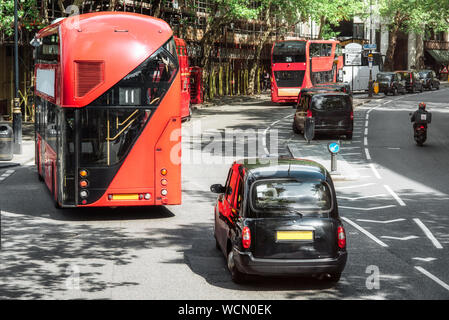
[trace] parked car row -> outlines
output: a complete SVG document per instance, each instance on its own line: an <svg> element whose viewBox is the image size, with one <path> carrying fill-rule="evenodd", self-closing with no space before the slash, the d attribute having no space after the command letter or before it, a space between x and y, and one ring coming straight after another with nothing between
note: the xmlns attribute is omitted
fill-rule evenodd
<svg viewBox="0 0 449 320"><path fill-rule="evenodd" d="M383 72L377 73L377 81L379 85L379 91L386 95L390 94L395 95L400 94L404 94L408 92L414 93L418 92L422 92L426 89L430 90L439 89L440 83L436 76L435 72L432 70L421 70L419 71L405 71Z"/></svg>

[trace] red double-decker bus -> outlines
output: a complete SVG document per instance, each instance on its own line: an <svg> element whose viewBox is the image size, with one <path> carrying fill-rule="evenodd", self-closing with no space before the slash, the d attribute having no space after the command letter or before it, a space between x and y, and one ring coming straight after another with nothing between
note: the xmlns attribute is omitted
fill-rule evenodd
<svg viewBox="0 0 449 320"><path fill-rule="evenodd" d="M271 59L272 66L271 85L271 94L272 102L280 103L285 102L296 102L301 88L308 88L321 83L328 83L337 81L338 70L343 69L343 60L342 51L338 41L330 40L289 40L274 43L272 48Z"/></svg>
<svg viewBox="0 0 449 320"><path fill-rule="evenodd" d="M181 87L181 116L183 120L186 119L186 120L190 119L192 111L190 104L190 75L187 49L186 42L182 39L174 36L178 56L180 69Z"/></svg>
<svg viewBox="0 0 449 320"><path fill-rule="evenodd" d="M172 31L168 24L161 20L133 13L99 12L65 18L39 31L33 42L36 46L35 56L36 162L39 177L45 181L58 207L170 205L181 203L180 149L181 137L180 98L180 80L178 60Z"/></svg>

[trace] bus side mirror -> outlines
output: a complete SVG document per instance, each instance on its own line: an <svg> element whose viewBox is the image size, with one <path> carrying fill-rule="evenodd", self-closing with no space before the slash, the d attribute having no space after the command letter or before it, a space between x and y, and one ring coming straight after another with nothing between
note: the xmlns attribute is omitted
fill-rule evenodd
<svg viewBox="0 0 449 320"><path fill-rule="evenodd" d="M210 190L211 192L219 194L225 193L225 187L220 184L213 184L212 186L211 184Z"/></svg>

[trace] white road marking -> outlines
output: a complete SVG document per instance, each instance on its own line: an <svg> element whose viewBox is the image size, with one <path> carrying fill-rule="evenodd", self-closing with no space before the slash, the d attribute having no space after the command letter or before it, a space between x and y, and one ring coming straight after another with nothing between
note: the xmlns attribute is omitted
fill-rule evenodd
<svg viewBox="0 0 449 320"><path fill-rule="evenodd" d="M401 221L405 221L407 219L400 218L399 219L387 220L383 221L375 220L361 219L357 219L357 221L366 222L376 223L385 224L397 222Z"/></svg>
<svg viewBox="0 0 449 320"><path fill-rule="evenodd" d="M365 150L365 153L367 160L371 160L371 158L368 148L363 149Z"/></svg>
<svg viewBox="0 0 449 320"><path fill-rule="evenodd" d="M383 242L379 239L363 228L345 217L341 217L342 219L367 236L372 240L374 241L383 247L388 247L388 245Z"/></svg>
<svg viewBox="0 0 449 320"><path fill-rule="evenodd" d="M366 137L368 134L368 127L365 127L364 134Z"/></svg>
<svg viewBox="0 0 449 320"><path fill-rule="evenodd" d="M400 198L388 185L384 185L385 188L393 197L399 204L401 206L406 206L406 205Z"/></svg>
<svg viewBox="0 0 449 320"><path fill-rule="evenodd" d="M443 248L439 241L435 238L429 229L422 223L420 219L416 218L414 218L415 223L422 229L425 234L431 241L437 249L441 249Z"/></svg>
<svg viewBox="0 0 449 320"><path fill-rule="evenodd" d="M429 257L427 258L415 257L411 259L425 262L430 262L436 260L437 260L437 258Z"/></svg>
<svg viewBox="0 0 449 320"><path fill-rule="evenodd" d="M420 237L412 235L411 236L401 237L403 238L399 237L385 236L381 236L381 238L396 240L405 241L413 239L416 239Z"/></svg>
<svg viewBox="0 0 449 320"><path fill-rule="evenodd" d="M341 187L337 187L337 189L348 189L359 188L373 185L376 183L366 183L368 184L357 185L349 186Z"/></svg>
<svg viewBox="0 0 449 320"><path fill-rule="evenodd" d="M394 207L396 207L396 205L388 205L384 206L375 207L367 208L354 207L344 206L337 206L340 208L356 210L367 211L377 210L389 208Z"/></svg>
<svg viewBox="0 0 449 320"><path fill-rule="evenodd" d="M341 155L345 156L349 156L360 155L360 153L342 153Z"/></svg>
<svg viewBox="0 0 449 320"><path fill-rule="evenodd" d="M373 198L386 196L384 195L386 194L378 194L376 195L365 196L355 197L351 197L337 196L337 198L347 200L353 201L363 199Z"/></svg>
<svg viewBox="0 0 449 320"><path fill-rule="evenodd" d="M445 289L449 291L449 285L444 282L429 272L423 268L419 266L415 266L415 270L416 269L434 281Z"/></svg>
<svg viewBox="0 0 449 320"><path fill-rule="evenodd" d="M364 138L364 145L367 146L368 145L368 141L366 135Z"/></svg>
<svg viewBox="0 0 449 320"><path fill-rule="evenodd" d="M370 167L374 174L377 179L382 179L379 173L375 167L374 164L370 163L372 164L369 164Z"/></svg>

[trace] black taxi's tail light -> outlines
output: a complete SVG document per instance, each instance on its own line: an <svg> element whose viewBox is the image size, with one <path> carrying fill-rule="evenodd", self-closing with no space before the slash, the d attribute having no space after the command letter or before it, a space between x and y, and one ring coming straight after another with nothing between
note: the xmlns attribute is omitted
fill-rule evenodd
<svg viewBox="0 0 449 320"><path fill-rule="evenodd" d="M243 248L247 249L250 248L251 244L251 233L249 227L245 226L242 231L242 242Z"/></svg>
<svg viewBox="0 0 449 320"><path fill-rule="evenodd" d="M344 226L338 226L337 233L337 239L338 247L342 249L344 249L346 246L346 238L345 231L343 227Z"/></svg>

